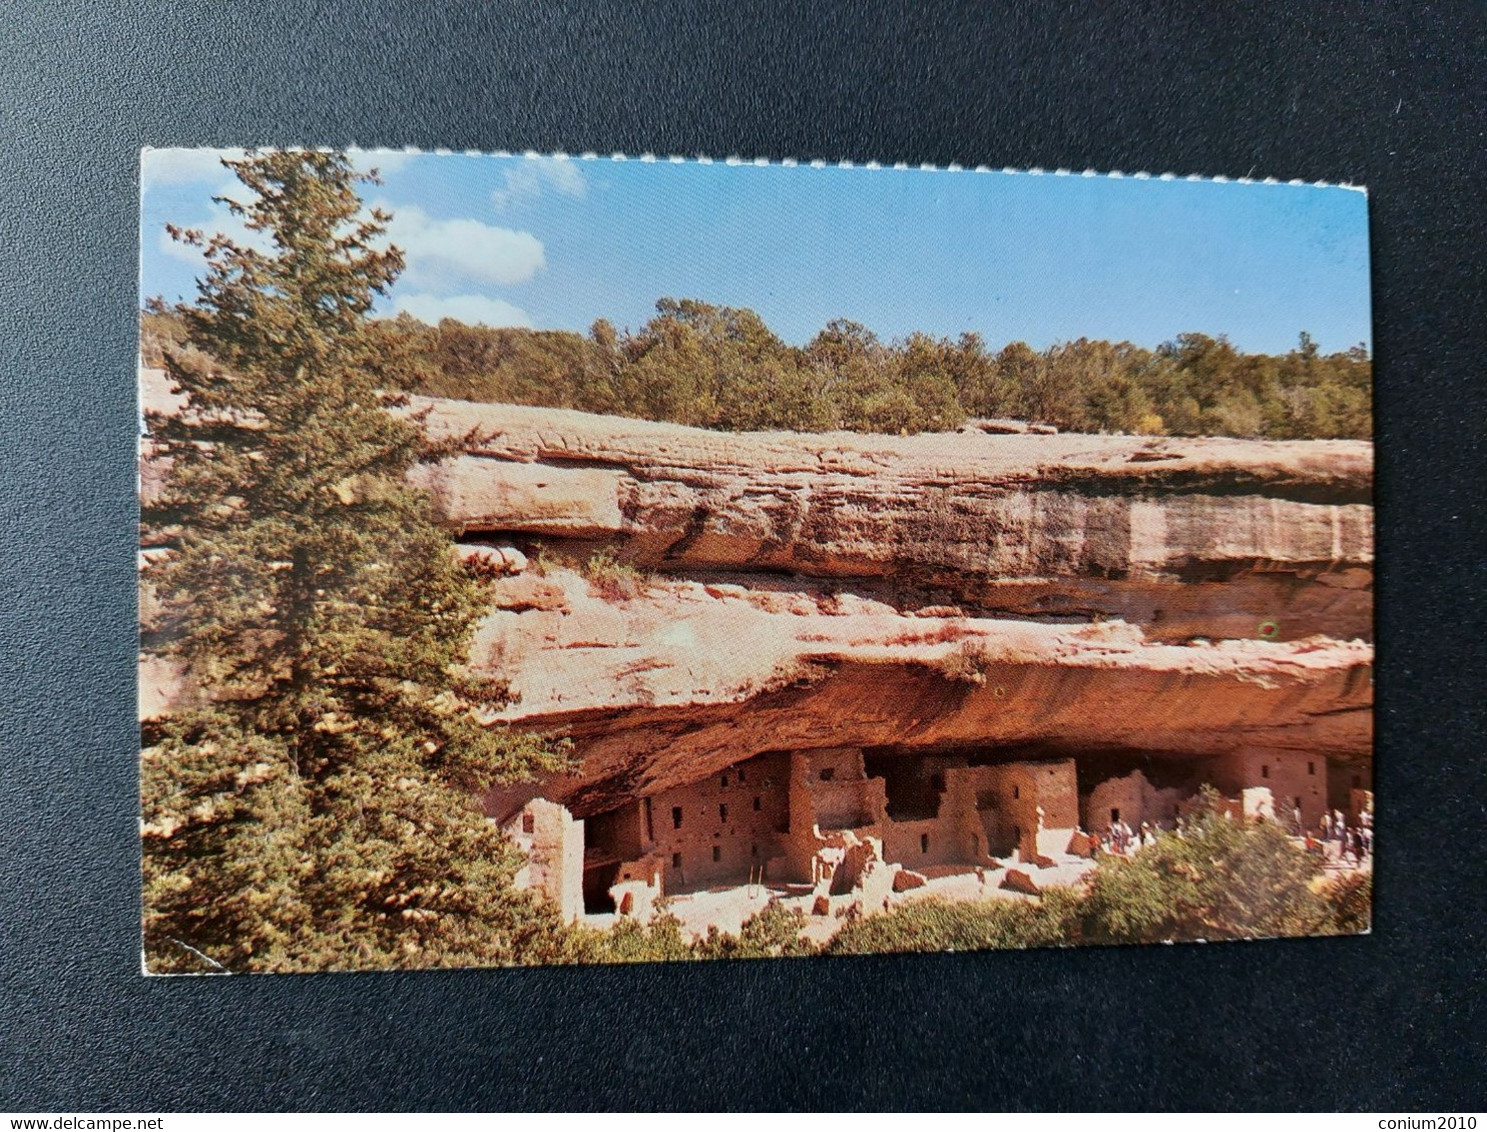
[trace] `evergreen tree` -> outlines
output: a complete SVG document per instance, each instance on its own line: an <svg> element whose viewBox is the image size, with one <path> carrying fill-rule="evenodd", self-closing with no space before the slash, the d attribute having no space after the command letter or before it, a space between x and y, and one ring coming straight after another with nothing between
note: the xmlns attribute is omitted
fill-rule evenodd
<svg viewBox="0 0 1487 1132"><path fill-rule="evenodd" d="M190 350L164 349L165 368L188 404L182 415L151 418L152 435L171 469L162 494L141 516L156 539L169 539L174 553L147 577L161 604L167 651L184 666L197 701L148 735L142 766L145 947L151 970L284 970L502 962L531 957L551 940L552 914L508 885L519 856L478 811L476 790L563 763L562 752L487 723L506 689L472 677L463 668L473 629L486 608L485 583L460 566L426 496L408 485L404 473L459 446L430 444L417 415L399 414L385 336L369 331L367 312L404 266L398 249L381 246L387 215L363 212L354 171L341 153L270 152L227 163L247 190L244 201L224 201L255 235L255 247L172 228L173 237L204 249L207 267L195 305L179 311Z"/></svg>

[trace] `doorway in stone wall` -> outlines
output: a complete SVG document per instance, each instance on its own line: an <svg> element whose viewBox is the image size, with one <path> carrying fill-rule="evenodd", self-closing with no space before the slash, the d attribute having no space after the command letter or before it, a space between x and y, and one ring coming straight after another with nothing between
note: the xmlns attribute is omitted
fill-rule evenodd
<svg viewBox="0 0 1487 1132"><path fill-rule="evenodd" d="M583 884L584 912L588 914L614 913L617 909L609 891L617 880L620 864L618 860L584 867Z"/></svg>

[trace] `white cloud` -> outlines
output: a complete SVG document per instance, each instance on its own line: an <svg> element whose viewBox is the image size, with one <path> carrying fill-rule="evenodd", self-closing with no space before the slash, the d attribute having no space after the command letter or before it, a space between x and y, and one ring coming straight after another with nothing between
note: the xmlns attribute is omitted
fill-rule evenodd
<svg viewBox="0 0 1487 1132"><path fill-rule="evenodd" d="M382 174L396 173L406 166L415 154L403 150L391 149L363 149L351 148L346 151L354 168L360 172L367 172L374 168Z"/></svg>
<svg viewBox="0 0 1487 1132"><path fill-rule="evenodd" d="M492 203L499 210L505 210L515 205L529 202L540 196L545 188L551 188L565 196L580 198L585 195L586 185L579 165L570 159L549 157L529 156L505 171L505 187L491 192Z"/></svg>
<svg viewBox="0 0 1487 1132"><path fill-rule="evenodd" d="M245 156L246 151L240 148L146 148L141 151L141 186L143 190L167 184L207 184L215 186L239 184L222 164L223 159L237 160ZM346 151L353 167L361 173L375 168L382 174L397 172L406 166L415 154L403 150L351 148Z"/></svg>
<svg viewBox="0 0 1487 1132"><path fill-rule="evenodd" d="M387 237L407 254L406 280L439 291L453 277L500 284L523 283L545 266L544 244L529 232L491 226L470 218L435 220L417 206L379 205L393 214Z"/></svg>
<svg viewBox="0 0 1487 1132"><path fill-rule="evenodd" d="M430 325L436 325L442 318L450 318L469 325L482 324L491 327L532 327L532 321L525 311L503 300L475 294L465 294L442 297L424 293L398 295L394 302L394 310L399 313L405 312Z"/></svg>
<svg viewBox="0 0 1487 1132"><path fill-rule="evenodd" d="M141 151L141 189L145 190L158 185L197 183L219 184L232 177L222 164L223 159L240 159L245 152L241 149L173 148L148 148Z"/></svg>
<svg viewBox="0 0 1487 1132"><path fill-rule="evenodd" d="M225 235L240 246L252 248L270 255L273 250L273 241L265 232L248 229L241 218L219 203L213 202L209 215L205 220L179 224L180 228L199 230L208 239L217 234ZM162 226L157 235L158 245L161 252L194 268L202 268L205 262L202 248L175 240ZM245 202L252 197L245 190L240 196Z"/></svg>

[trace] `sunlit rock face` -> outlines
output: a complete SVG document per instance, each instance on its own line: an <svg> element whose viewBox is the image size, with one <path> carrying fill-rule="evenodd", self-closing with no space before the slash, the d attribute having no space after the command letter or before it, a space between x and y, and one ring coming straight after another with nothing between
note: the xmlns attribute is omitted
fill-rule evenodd
<svg viewBox="0 0 1487 1132"><path fill-rule="evenodd" d="M1366 757L1371 745L1372 647L1365 642L1235 640L1182 646L1148 639L1138 627L1119 622L1065 625L973 617L914 617L882 604L845 595L822 597L661 580L634 598L609 602L575 572L555 569L544 581L565 598L533 608L524 584L502 582L522 607L493 613L481 627L471 659L477 668L507 677L521 699L501 713L512 724L570 736L583 760L582 773L544 792L564 797L580 816L608 809L630 796L676 787L762 752L841 746L917 751L1036 751L1117 760L1133 750L1166 761L1259 750L1305 752L1342 762Z"/></svg>
<svg viewBox="0 0 1487 1132"><path fill-rule="evenodd" d="M478 435L468 455L414 473L445 513L460 554L481 558L493 575L494 606L475 634L470 663L518 694L499 724L570 736L581 767L573 777L490 797L490 812L501 817L534 793L565 802L581 818L690 782L763 752L849 747L892 753L958 752L970 757L1073 757L1085 771L1126 775L1139 757L1148 768L1272 750L1361 766L1371 757L1372 445L1354 441L1286 442L975 432L913 436L730 434L569 411L440 401L418 403L435 435ZM191 695L168 665L151 660L141 672L144 714L162 714ZM598 552L621 569L609 577L585 564ZM160 480L147 452L141 476L146 496Z"/></svg>
<svg viewBox="0 0 1487 1132"><path fill-rule="evenodd" d="M539 609L529 580L507 579L476 644L475 662L507 676L522 699L503 714L515 724L569 734L584 759L581 774L548 788L582 813L598 813L634 795L672 788L760 752L845 745L890 751L1051 752L1118 767L1132 753L1177 763L1244 751L1308 752L1338 762L1366 759L1371 746L1372 445L1349 441L1292 442L974 433L911 436L729 434L565 411L435 402L428 420L437 434L479 432L489 437L468 456L424 474L450 521L467 541L544 546L576 567L600 548L652 576L641 591L617 598L567 566L548 570Z"/></svg>
<svg viewBox="0 0 1487 1132"><path fill-rule="evenodd" d="M1111 436L946 434L894 437L841 434L731 434L557 410L435 401L428 421L439 435L479 432L489 437L473 454L419 474L465 536L541 538L581 553L609 544L629 563L672 574L776 588L827 583L906 609L952 603L977 614L1073 620L1118 616L1158 638L1370 639L1372 619L1372 445L1356 441L1267 442Z"/></svg>

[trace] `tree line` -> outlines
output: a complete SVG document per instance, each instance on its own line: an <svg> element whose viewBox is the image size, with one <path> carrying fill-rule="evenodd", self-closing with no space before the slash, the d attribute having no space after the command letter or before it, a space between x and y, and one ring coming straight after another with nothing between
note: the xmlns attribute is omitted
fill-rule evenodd
<svg viewBox="0 0 1487 1132"><path fill-rule="evenodd" d="M430 396L575 409L733 431L772 429L904 433L955 430L969 418L1012 418L1050 423L1066 431L1188 436L1207 435L1279 439L1371 437L1371 360L1364 347L1324 355L1307 333L1286 355L1244 354L1223 338L1190 332L1153 348L1082 338L1038 351L1019 341L994 351L974 332L952 339L918 333L887 343L858 322L833 320L802 348L785 344L753 310L663 297L654 316L634 333L597 320L588 333L471 326L447 319L431 327L406 314L372 322L401 389ZM146 315L147 338L169 338L169 314Z"/></svg>

